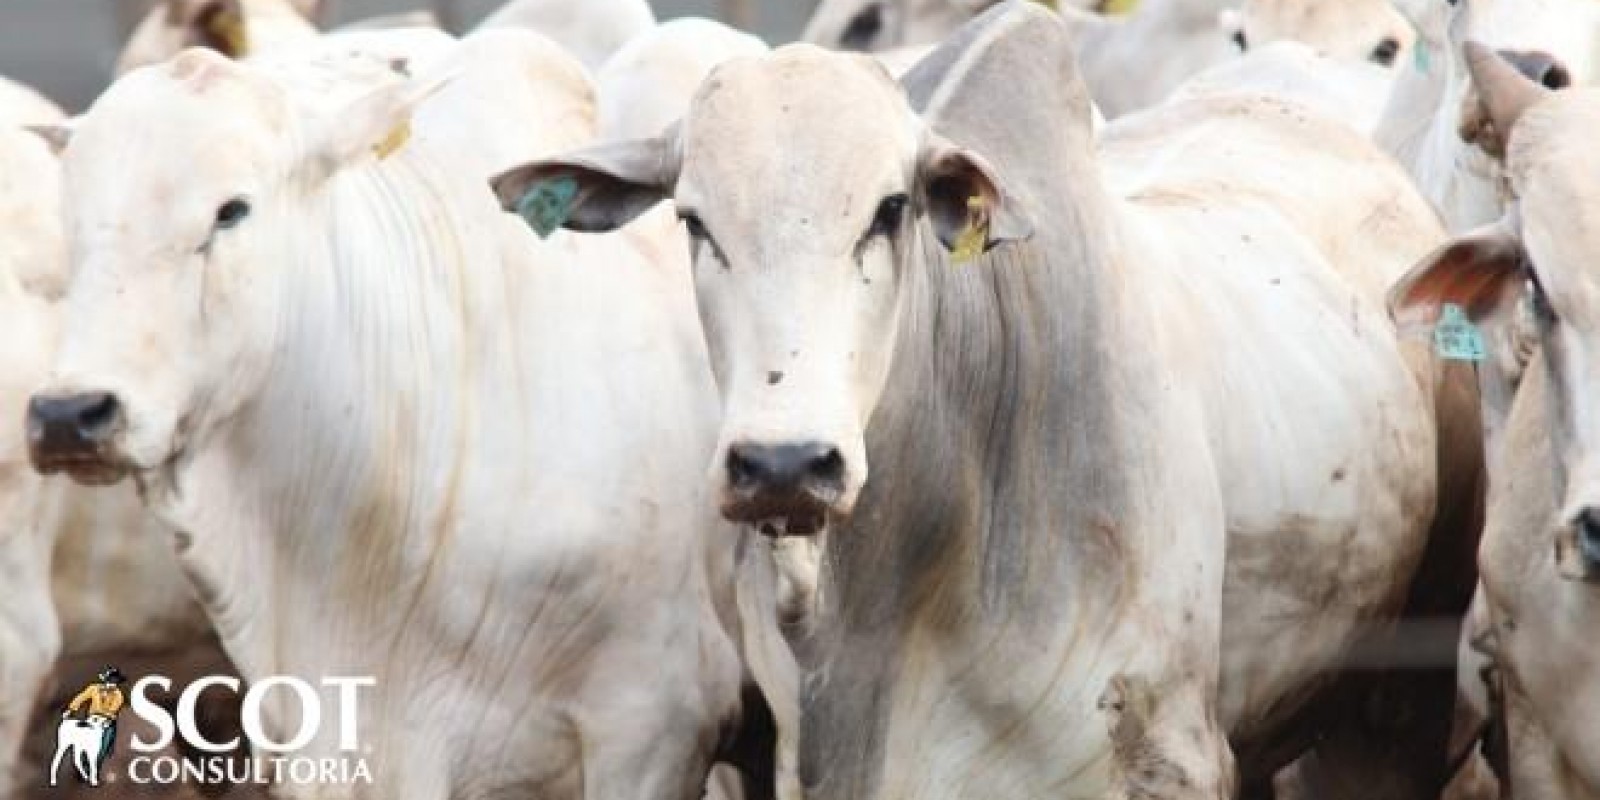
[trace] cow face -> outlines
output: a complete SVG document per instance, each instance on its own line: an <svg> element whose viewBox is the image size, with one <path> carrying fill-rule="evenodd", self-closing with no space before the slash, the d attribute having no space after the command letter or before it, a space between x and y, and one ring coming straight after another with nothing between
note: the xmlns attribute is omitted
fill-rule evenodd
<svg viewBox="0 0 1600 800"><path fill-rule="evenodd" d="M1385 0L1346 0L1337 4L1313 0L1246 0L1237 13L1223 12L1224 30L1242 50L1279 40L1290 40L1302 42L1328 57L1344 61L1369 61L1385 67L1393 66L1409 49L1415 37L1411 24Z"/></svg>
<svg viewBox="0 0 1600 800"><path fill-rule="evenodd" d="M831 54L803 44L721 66L701 88L680 128L662 139L605 148L519 168L495 180L496 189L507 208L516 208L551 182L572 182L575 201L564 223L579 230L611 229L665 196L675 200L691 241L699 310L724 408L724 425L712 474L725 516L777 534L817 533L831 515L848 513L868 475L863 432L884 388L895 346L908 270L919 269L919 216L946 246L980 250L1028 230L983 160L928 131L883 69L866 57Z"/></svg>
<svg viewBox="0 0 1600 800"><path fill-rule="evenodd" d="M275 344L290 312L278 301L292 257L289 243L316 213L322 187L335 166L372 153L354 144L368 123L386 114L392 91L379 90L333 120L303 121L284 91L265 77L207 50L189 50L166 65L137 71L115 84L75 126L62 154L71 274L60 347L51 376L31 400L27 422L30 454L40 472L65 471L84 483L112 483L131 471L144 474L179 464L194 442L207 439L251 400L270 371Z"/></svg>
<svg viewBox="0 0 1600 800"><path fill-rule="evenodd" d="M1600 252L1600 194L1594 189L1600 170L1585 132L1600 124L1600 94L1588 89L1553 93L1518 73L1510 63L1476 43L1468 46L1468 57L1487 123L1507 135L1501 149L1516 202L1513 213L1499 223L1449 244L1417 266L1395 289L1391 301L1401 322L1431 319L1444 302L1460 306L1491 340L1511 324L1525 294L1533 311L1547 384L1549 433L1559 497L1553 528L1561 571L1571 577L1600 580L1600 409L1593 400L1600 395Z"/></svg>

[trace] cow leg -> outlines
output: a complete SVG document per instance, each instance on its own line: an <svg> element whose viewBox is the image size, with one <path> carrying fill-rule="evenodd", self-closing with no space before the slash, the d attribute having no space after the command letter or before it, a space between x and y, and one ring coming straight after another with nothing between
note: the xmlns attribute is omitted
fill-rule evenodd
<svg viewBox="0 0 1600 800"><path fill-rule="evenodd" d="M582 800L700 800L711 772L711 746L695 732L701 727L697 721L680 719L677 724L651 724L602 728L583 732Z"/></svg>
<svg viewBox="0 0 1600 800"><path fill-rule="evenodd" d="M58 785L58 774L61 763L67 753L68 745L64 742L60 742L57 746L50 766L49 779L49 785L53 787Z"/></svg>
<svg viewBox="0 0 1600 800"><path fill-rule="evenodd" d="M99 750L98 748L92 752L88 750L80 750L88 773L88 780L91 786L99 787L99 777L98 773L99 765Z"/></svg>
<svg viewBox="0 0 1600 800"><path fill-rule="evenodd" d="M92 784L89 758L90 758L88 750L80 743L73 746L72 762L81 780Z"/></svg>
<svg viewBox="0 0 1600 800"><path fill-rule="evenodd" d="M1180 686L1163 692L1155 682L1140 676L1120 675L1114 677L1100 698L1099 706L1109 717L1110 733L1121 786L1113 796L1133 800L1222 800L1233 797L1236 778L1233 755L1216 720L1210 700L1212 693L1193 686Z"/></svg>

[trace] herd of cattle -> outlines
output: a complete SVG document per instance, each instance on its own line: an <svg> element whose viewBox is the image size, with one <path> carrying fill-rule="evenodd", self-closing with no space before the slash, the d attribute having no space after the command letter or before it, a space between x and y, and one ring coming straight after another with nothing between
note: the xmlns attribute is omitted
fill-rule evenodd
<svg viewBox="0 0 1600 800"><path fill-rule="evenodd" d="M656 22L644 0L515 0L459 38L412 14L319 32L315 0L163 0L124 45L117 79L76 118L21 85L0 86L0 477L0 797L33 797L62 700L106 662L131 675L374 676L361 716L372 784L273 786L274 797L886 800L1600 798L1600 155L1599 0L1142 0L1138 3L824 0L800 44L776 48L708 19ZM302 754L338 752L331 728ZM206 724L238 725L224 702ZM292 714L272 696L269 727Z"/></svg>

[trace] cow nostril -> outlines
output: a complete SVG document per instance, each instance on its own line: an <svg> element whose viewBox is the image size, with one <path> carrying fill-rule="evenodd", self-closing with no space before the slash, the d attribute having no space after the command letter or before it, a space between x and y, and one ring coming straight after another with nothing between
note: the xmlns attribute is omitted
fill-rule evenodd
<svg viewBox="0 0 1600 800"><path fill-rule="evenodd" d="M1600 507L1591 506L1584 509L1573 522L1577 547L1580 554L1590 564L1600 565Z"/></svg>
<svg viewBox="0 0 1600 800"><path fill-rule="evenodd" d="M1373 50L1370 56L1371 60L1385 67L1393 65L1400 49L1400 44L1398 40L1392 37L1386 37L1379 42Z"/></svg>
<svg viewBox="0 0 1600 800"><path fill-rule="evenodd" d="M745 489L750 488L761 481L762 470L759 464L746 452L748 447L735 445L729 449L726 466L731 484L738 489Z"/></svg>
<svg viewBox="0 0 1600 800"><path fill-rule="evenodd" d="M809 465L809 473L812 478L818 481L831 486L839 486L843 484L844 470L844 463L842 455L837 448L828 448L826 453L812 458Z"/></svg>
<svg viewBox="0 0 1600 800"><path fill-rule="evenodd" d="M1570 73L1564 65L1558 62L1550 65L1541 75L1539 81L1544 87L1553 90L1557 90L1569 87L1572 82Z"/></svg>
<svg viewBox="0 0 1600 800"><path fill-rule="evenodd" d="M106 393L84 396L84 404L78 415L77 425L81 436L88 440L101 440L111 433L119 416L120 406L114 395Z"/></svg>

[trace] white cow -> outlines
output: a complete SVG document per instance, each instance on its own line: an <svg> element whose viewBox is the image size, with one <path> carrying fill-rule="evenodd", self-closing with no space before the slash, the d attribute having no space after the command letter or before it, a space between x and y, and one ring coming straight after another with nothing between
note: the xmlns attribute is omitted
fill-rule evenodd
<svg viewBox="0 0 1600 800"><path fill-rule="evenodd" d="M763 54L768 48L760 39L711 20L696 18L683 18L666 21L634 37L603 64L596 77L600 138L616 140L638 138L657 134L682 116L694 91L713 67L733 57Z"/></svg>
<svg viewBox="0 0 1600 800"><path fill-rule="evenodd" d="M59 771L64 760L92 787L100 786L99 769L99 757L103 744L103 736L110 722L103 717L92 715L81 719L64 714L58 726L56 747L49 769L49 785L55 788L59 783Z"/></svg>
<svg viewBox="0 0 1600 800"><path fill-rule="evenodd" d="M0 795L8 795L11 782L21 773L17 759L37 697L48 681L51 668L60 650L61 636L51 595L49 567L53 536L39 524L41 498L39 477L28 468L26 448L20 426L0 426L0 583L6 590L0 601ZM54 317L46 300L24 290L9 263L0 260L0 318L6 319L6 335L0 338L0 415L25 416L30 387L46 374L54 333ZM11 238L12 233L0 225L0 243ZM4 153L6 137L0 134L0 153Z"/></svg>
<svg viewBox="0 0 1600 800"><path fill-rule="evenodd" d="M478 28L513 27L530 28L548 37L569 50L592 72L596 71L628 41L655 26L654 14L645 0L585 0L579 3L568 0L509 0L482 21Z"/></svg>
<svg viewBox="0 0 1600 800"><path fill-rule="evenodd" d="M63 155L75 263L62 348L32 408L34 464L93 483L135 478L147 505L176 531L180 563L243 675L375 675L360 716L374 784L354 787L276 786L280 796L434 798L515 794L577 798L698 798L714 758L772 760L772 744L742 742L739 732L762 716L741 686L774 686L784 668L767 596L748 597L754 574L735 565L742 537L717 519L699 477L714 444L715 399L698 337L684 254L670 226L644 226L616 236L539 240L501 213L473 169L430 140L415 107L441 88L437 78L349 80L316 64L257 67L198 50L119 80L80 120ZM339 741L329 725L299 755L337 758ZM167 212L157 224L123 224L160 193ZM269 697L268 730L283 738L291 711ZM766 696L787 731L793 716L780 693ZM527 213L549 213L536 197Z"/></svg>
<svg viewBox="0 0 1600 800"><path fill-rule="evenodd" d="M1455 304L1491 340L1515 322L1520 307L1532 308L1535 351L1510 403L1501 442L1492 459L1488 519L1479 560L1490 633L1484 640L1501 677L1511 785L1516 797L1546 800L1590 800L1600 796L1600 755L1593 743L1600 717L1600 656L1592 636L1600 620L1600 473L1596 469L1598 432L1592 403L1597 387L1594 330L1597 307L1600 199L1595 192L1592 132L1600 122L1600 92L1588 88L1553 92L1528 79L1484 45L1473 42L1463 56L1482 103L1483 121L1493 127L1492 149L1503 157L1510 208L1499 221L1463 235L1423 260L1392 292L1397 321L1424 334L1431 332L1445 304Z"/></svg>
<svg viewBox="0 0 1600 800"><path fill-rule="evenodd" d="M1389 700L1369 697L1355 707L1328 687L1364 646L1391 644L1389 624L1407 610L1431 527L1460 497L1439 471L1431 363L1400 343L1382 307L1387 285L1443 234L1403 173L1354 130L1277 100L1224 96L1174 104L1112 124L1096 142L1065 29L1032 3L988 11L906 75L904 93L873 60L796 45L715 69L679 126L653 139L602 146L514 170L495 182L508 207L548 185L576 185L567 225L605 231L670 197L693 234L699 308L724 404L723 433L709 472L726 517L781 535L827 534L818 621L799 645L807 668L802 765L811 798L1228 797L1237 783L1221 730L1238 750L1238 775L1255 792L1311 737L1342 745L1318 758L1321 767L1374 763L1389 771L1376 797L1435 796L1446 776L1442 742L1362 741L1354 723ZM1423 697L1402 693L1417 727L1447 723L1455 676L1447 666Z"/></svg>

